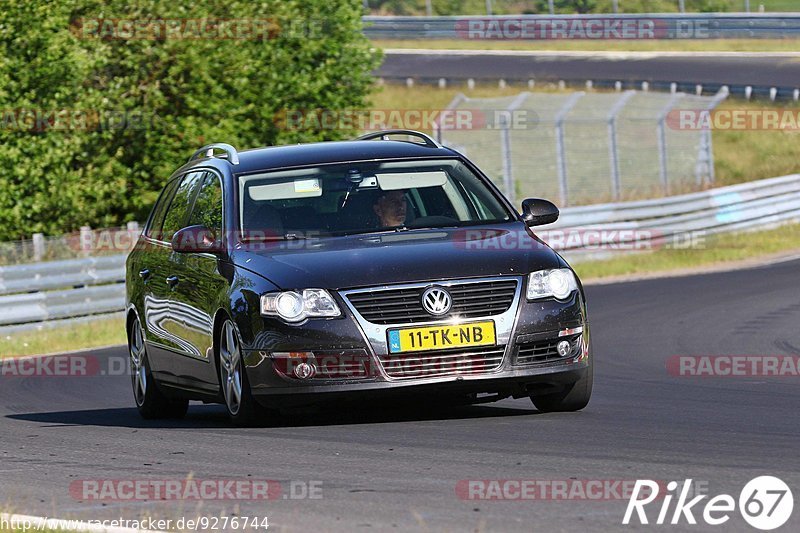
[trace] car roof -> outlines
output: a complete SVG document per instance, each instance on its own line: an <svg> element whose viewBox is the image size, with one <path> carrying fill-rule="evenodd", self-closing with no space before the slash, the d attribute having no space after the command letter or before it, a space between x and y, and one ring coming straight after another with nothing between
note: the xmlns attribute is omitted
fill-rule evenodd
<svg viewBox="0 0 800 533"><path fill-rule="evenodd" d="M239 164L232 167L232 171L237 174L299 166L358 161L413 158L458 157L457 153L446 147L434 147L415 142L387 140L372 141L364 140L353 140L351 141L333 141L252 149L239 152Z"/></svg>

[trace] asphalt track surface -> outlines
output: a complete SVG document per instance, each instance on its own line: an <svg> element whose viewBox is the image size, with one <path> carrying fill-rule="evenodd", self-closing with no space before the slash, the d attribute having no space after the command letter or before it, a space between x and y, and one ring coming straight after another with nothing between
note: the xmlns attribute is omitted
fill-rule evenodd
<svg viewBox="0 0 800 533"><path fill-rule="evenodd" d="M374 74L387 78L410 78L434 80L445 78L449 80L484 79L526 80L530 79L573 82L583 82L587 80L617 80L628 83L647 81L653 84L695 84L728 85L732 87L754 86L791 88L800 86L800 58L797 54L697 53L571 53L543 52L402 50L386 50L384 62Z"/></svg>
<svg viewBox="0 0 800 533"><path fill-rule="evenodd" d="M797 378L694 378L670 376L664 362L672 355L715 354L800 354L800 260L747 270L588 287L596 366L595 394L588 408L575 414L541 414L526 400L507 400L491 405L444 408L370 407L291 416L265 428L243 429L230 427L221 406L192 405L185 421L142 421L132 407L130 385L126 376L2 378L0 387L0 506L20 513L85 519L202 516L226 512L269 517L272 530L309 531L619 531L627 501L464 501L455 494L457 481L480 479L597 480L698 480L710 494L731 493L736 499L747 480L760 475L778 475L793 488L796 503L793 517L780 531L799 531L800 469L800 395ZM311 500L237 501L104 502L75 500L69 493L70 482L83 479L183 479L189 474L198 479L234 478L279 480L285 488L290 481L322 481L323 498ZM753 531L735 511L725 526L660 526L667 531ZM126 357L123 348L95 352L102 362L112 356ZM657 507L648 513L654 521Z"/></svg>

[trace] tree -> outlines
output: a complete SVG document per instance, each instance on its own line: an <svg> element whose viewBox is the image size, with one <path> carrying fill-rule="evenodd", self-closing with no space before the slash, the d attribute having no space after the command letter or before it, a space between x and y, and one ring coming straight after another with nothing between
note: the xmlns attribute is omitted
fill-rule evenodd
<svg viewBox="0 0 800 533"><path fill-rule="evenodd" d="M167 177L199 146L214 141L230 142L240 148L349 137L353 130L320 128L286 129L281 119L286 110L345 109L364 107L372 83L371 72L380 59L361 33L361 4L345 0L191 1L141 0L130 6L126 0L64 0L52 4L43 0L6 0L0 14L0 163L5 170L0 189L0 240L7 240L39 232L57 234L85 224L104 226L144 219Z"/></svg>

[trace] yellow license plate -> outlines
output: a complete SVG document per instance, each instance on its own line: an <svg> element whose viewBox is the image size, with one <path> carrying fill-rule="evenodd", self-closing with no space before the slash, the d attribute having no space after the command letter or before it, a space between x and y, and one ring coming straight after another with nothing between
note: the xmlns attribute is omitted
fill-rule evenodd
<svg viewBox="0 0 800 533"><path fill-rule="evenodd" d="M496 341L495 325L493 321L487 321L453 325L442 325L414 328L394 329L388 331L389 353L397 353L436 350L456 348L494 345Z"/></svg>

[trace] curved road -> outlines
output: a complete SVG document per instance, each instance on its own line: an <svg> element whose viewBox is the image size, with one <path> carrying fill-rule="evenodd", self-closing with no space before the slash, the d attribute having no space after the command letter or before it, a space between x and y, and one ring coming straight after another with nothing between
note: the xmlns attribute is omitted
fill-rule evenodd
<svg viewBox="0 0 800 533"><path fill-rule="evenodd" d="M595 396L586 411L569 414L539 414L527 400L507 400L491 405L436 409L431 406L362 407L293 416L267 428L246 429L230 428L221 407L193 405L185 421L142 422L133 408L127 377L0 377L0 503L20 513L85 519L196 516L223 512L268 516L272 528L291 530L605 531L619 529L627 501L613 498L606 501L463 501L456 494L458 480L503 479L576 480L695 479L711 494L738 494L745 483L755 476L773 473L787 482L800 502L800 395L797 378L691 378L670 376L664 362L672 355L715 354L800 354L800 261L749 270L588 287L597 368ZM101 502L80 500L70 495L70 483L84 479L181 479L190 474L199 479L242 478L279 480L285 488L291 480L322 482L322 499L279 499L267 502ZM753 531L736 512L726 525L717 527L680 525L667 530ZM93 353L105 369L109 358L125 358L124 349L116 348ZM783 531L798 530L800 513L797 509ZM654 521L658 508L648 514Z"/></svg>
<svg viewBox="0 0 800 533"><path fill-rule="evenodd" d="M581 82L588 80L611 82L618 81L631 84L647 81L654 87L669 87L669 83L677 83L682 90L693 90L696 84L710 85L713 90L722 85L729 85L732 91L739 91L748 85L758 88L778 87L782 89L781 97L791 97L793 89L800 86L800 53L779 53L617 52L548 52L464 50L432 50L386 49L383 64L375 71L375 75L386 78L409 78L433 80L444 78L449 80L486 79L526 80L530 79L556 81Z"/></svg>

